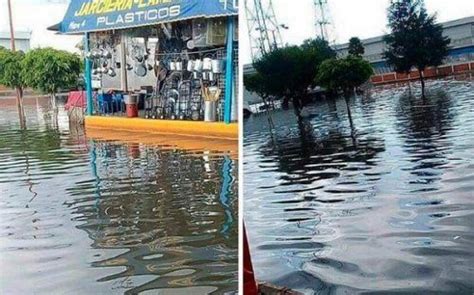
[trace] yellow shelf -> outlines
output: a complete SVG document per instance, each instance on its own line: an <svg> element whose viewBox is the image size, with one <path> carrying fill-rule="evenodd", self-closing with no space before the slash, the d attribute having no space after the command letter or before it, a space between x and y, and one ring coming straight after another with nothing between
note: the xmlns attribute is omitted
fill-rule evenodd
<svg viewBox="0 0 474 295"><path fill-rule="evenodd" d="M100 129L128 131L135 131L151 133L155 133L195 137L224 139L237 141L239 129L237 123L228 124L217 122L183 121L175 120L154 120L138 118L112 117L87 116L85 120L86 129Z"/></svg>

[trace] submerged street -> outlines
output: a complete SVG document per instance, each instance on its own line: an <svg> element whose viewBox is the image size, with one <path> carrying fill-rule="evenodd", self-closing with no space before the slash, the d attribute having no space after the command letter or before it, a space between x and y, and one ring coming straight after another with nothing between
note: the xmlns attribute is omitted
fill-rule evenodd
<svg viewBox="0 0 474 295"><path fill-rule="evenodd" d="M427 88L431 90L425 102L420 97L419 83L412 83L412 91L416 98L409 96L408 86L383 86L372 89L370 96L353 98L350 103L356 131L352 136L344 99L321 101L304 110L305 116L299 124L292 110L275 112L271 115L276 128L270 129L266 115L254 116L245 122L244 159L245 191L244 214L256 276L260 280L287 287L310 294L322 294L364 291L386 293L391 291L427 294L439 294L445 292L456 294L467 293L474 288L474 161L474 83L470 80L449 80L429 81Z"/></svg>
<svg viewBox="0 0 474 295"><path fill-rule="evenodd" d="M82 128L68 126L67 117L61 106L57 121L51 112L48 99L26 99L25 106L28 129L20 130L14 101L0 100L0 262L3 270L0 277L1 291L8 294L51 294L160 294L204 294L237 291L238 254L237 189L238 162L236 150L181 148L173 145L179 140L163 140L162 135L128 136L123 140L93 140L86 137ZM159 144L153 143L154 136Z"/></svg>

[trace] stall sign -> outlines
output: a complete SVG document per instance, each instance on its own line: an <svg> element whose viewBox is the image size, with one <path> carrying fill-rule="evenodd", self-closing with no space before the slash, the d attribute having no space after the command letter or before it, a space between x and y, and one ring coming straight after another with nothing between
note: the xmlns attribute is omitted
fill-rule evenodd
<svg viewBox="0 0 474 295"><path fill-rule="evenodd" d="M238 4L237 0L79 0L71 2L65 17L60 26L61 33L75 33L97 31L135 27L202 17L206 18L222 16L238 15Z"/></svg>

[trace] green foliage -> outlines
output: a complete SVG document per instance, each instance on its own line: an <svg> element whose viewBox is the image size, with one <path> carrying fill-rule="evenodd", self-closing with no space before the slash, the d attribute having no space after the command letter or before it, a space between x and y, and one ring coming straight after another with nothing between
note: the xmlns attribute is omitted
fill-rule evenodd
<svg viewBox="0 0 474 295"><path fill-rule="evenodd" d="M22 62L22 75L27 85L39 91L46 93L53 94L57 92L61 89L69 89L77 87L81 70L82 62L78 55L63 51L50 48L40 48L29 51Z"/></svg>
<svg viewBox="0 0 474 295"><path fill-rule="evenodd" d="M352 37L349 41L349 46L348 50L350 55L359 56L359 57L364 55L365 51L365 49L362 42L361 41L358 37Z"/></svg>
<svg viewBox="0 0 474 295"><path fill-rule="evenodd" d="M373 74L373 69L369 62L366 61L359 57L350 55L342 59L333 59L327 60L322 63L317 77L321 85L330 91L336 93L342 91L346 96L351 94L356 87L358 87L367 81Z"/></svg>
<svg viewBox="0 0 474 295"><path fill-rule="evenodd" d="M22 88L25 86L24 81L21 75L21 65L24 58L24 53L20 51L13 52L13 51L4 48L0 48L0 84L12 88Z"/></svg>
<svg viewBox="0 0 474 295"><path fill-rule="evenodd" d="M244 83L245 87L248 91L256 93L259 96L265 100L270 97L269 96L266 91L270 85L266 85L267 81L268 80L264 79L262 75L258 73L253 73L255 74L249 74L244 76Z"/></svg>
<svg viewBox="0 0 474 295"><path fill-rule="evenodd" d="M424 6L423 0L397 0L392 2L388 11L388 20L391 33L384 38L387 45L385 56L389 64L393 66L397 72L409 72L412 67L416 67L419 71L423 71L427 66L437 66L441 64L448 53L448 47L450 40L442 35L443 30L441 25L436 24L436 15L429 16Z"/></svg>
<svg viewBox="0 0 474 295"><path fill-rule="evenodd" d="M316 76L320 66L322 62L329 59L336 58L337 55L335 51L330 47L329 43L325 40L320 38L312 39L305 40L301 46L302 50L308 54L311 61L314 66L311 73L312 77ZM313 86L317 86L314 83Z"/></svg>
<svg viewBox="0 0 474 295"><path fill-rule="evenodd" d="M302 46L289 46L277 49L263 56L253 64L259 76L248 77L246 81L246 88L257 93L263 97L273 97L284 98L285 101L292 99L296 107L301 106L301 101L307 96L308 88L314 84L316 75L320 64L326 59L335 57L335 53L326 41L320 39L306 40ZM247 84L250 80L250 85Z"/></svg>

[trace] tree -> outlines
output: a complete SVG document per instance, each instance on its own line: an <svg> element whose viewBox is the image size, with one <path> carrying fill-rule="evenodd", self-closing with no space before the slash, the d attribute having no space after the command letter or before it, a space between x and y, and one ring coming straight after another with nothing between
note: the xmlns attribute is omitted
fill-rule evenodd
<svg viewBox="0 0 474 295"><path fill-rule="evenodd" d="M28 52L22 62L22 75L27 85L41 92L50 94L51 96L53 106L56 110L55 95L59 90L75 88L78 84L81 71L81 61L78 55L64 51L51 48L39 48Z"/></svg>
<svg viewBox="0 0 474 295"><path fill-rule="evenodd" d="M365 51L364 45L358 37L352 37L349 41L349 46L348 51L350 55L352 55L360 57L364 55Z"/></svg>
<svg viewBox="0 0 474 295"><path fill-rule="evenodd" d="M20 118L20 124L23 128L25 125L25 120L23 106L22 107L23 90L26 85L21 73L22 60L24 59L24 53L21 51L12 51L0 46L0 84L16 90L17 92L17 105Z"/></svg>
<svg viewBox="0 0 474 295"><path fill-rule="evenodd" d="M299 117L301 108L308 95L309 87L315 85L315 78L320 64L324 60L335 56L335 52L330 47L326 41L319 39L305 41L303 45L299 46L289 46L276 49L264 55L254 63L254 68L260 76L259 78L262 83L259 90L260 93L265 93L265 97L274 97L283 98L283 103L286 104L291 100L295 108L295 112Z"/></svg>
<svg viewBox="0 0 474 295"><path fill-rule="evenodd" d="M0 84L14 89L16 88L23 89L25 86L24 80L21 75L21 63L25 56L23 52L19 51L14 52L10 50L0 48Z"/></svg>
<svg viewBox="0 0 474 295"><path fill-rule="evenodd" d="M359 57L350 55L342 59L334 59L326 60L321 64L317 79L318 79L321 85L330 91L343 93L345 97L349 97L353 92L355 88L365 83L373 74L373 69L369 62L366 61Z"/></svg>
<svg viewBox="0 0 474 295"><path fill-rule="evenodd" d="M373 69L369 62L366 61L359 57L350 55L342 59L334 59L326 60L321 64L317 79L323 87L332 92L337 93L342 92L344 96L351 126L353 130L353 123L348 100L350 96L354 93L354 89L365 83L373 74Z"/></svg>
<svg viewBox="0 0 474 295"><path fill-rule="evenodd" d="M428 15L423 0L393 0L388 11L388 20L391 33L383 38L387 45L387 49L384 55L390 65L394 67L397 72L408 73L414 67L419 71L422 89L422 97L425 98L425 91L424 70L430 66L437 66L441 65L448 52L450 42L449 38L443 36L443 29L441 25L436 23L436 15Z"/></svg>

